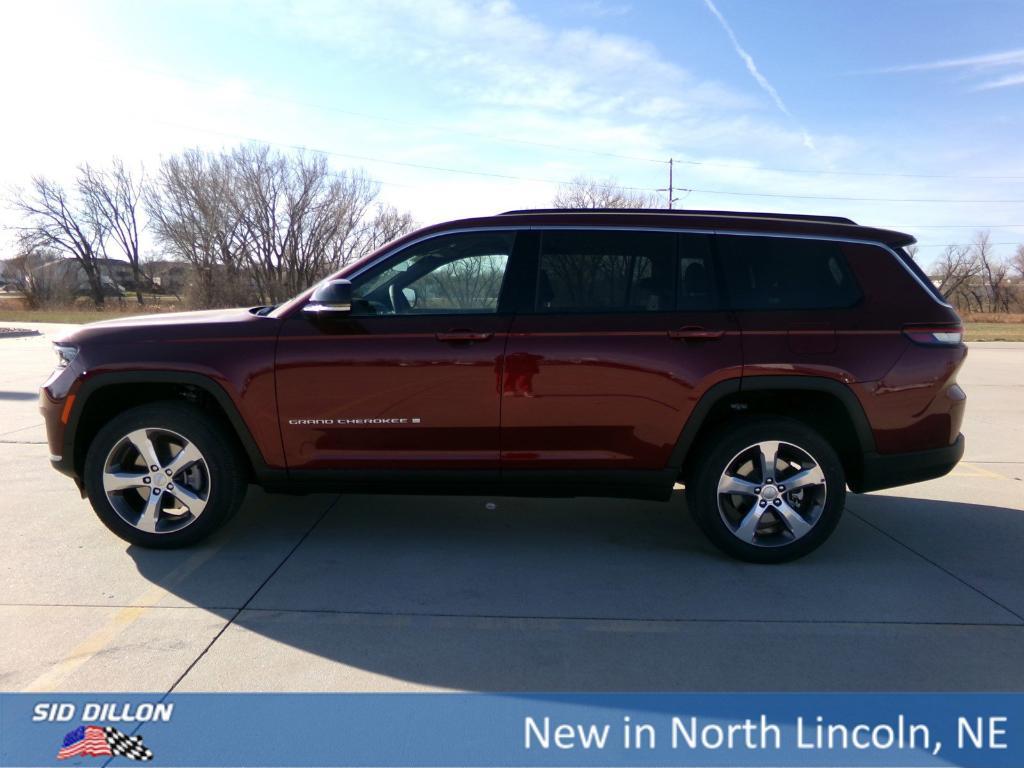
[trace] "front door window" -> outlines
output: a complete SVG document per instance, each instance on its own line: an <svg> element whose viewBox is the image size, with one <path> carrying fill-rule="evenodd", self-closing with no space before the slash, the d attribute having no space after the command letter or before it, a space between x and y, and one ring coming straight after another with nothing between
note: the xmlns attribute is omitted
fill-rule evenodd
<svg viewBox="0 0 1024 768"><path fill-rule="evenodd" d="M410 247L397 258L355 279L353 314L358 316L375 315L491 314L497 312L499 298L514 239L514 232L484 232L437 237Z"/></svg>

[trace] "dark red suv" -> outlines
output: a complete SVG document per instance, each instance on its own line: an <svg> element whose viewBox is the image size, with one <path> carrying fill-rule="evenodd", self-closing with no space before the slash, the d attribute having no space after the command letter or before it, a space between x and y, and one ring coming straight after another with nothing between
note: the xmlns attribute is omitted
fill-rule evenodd
<svg viewBox="0 0 1024 768"><path fill-rule="evenodd" d="M696 211L532 210L435 225L395 241L281 306L131 318L87 325L56 344L61 361L40 392L54 466L75 479L104 523L119 536L144 546L174 546L196 541L226 520L240 504L249 481L279 492L337 491L553 496L608 496L668 500L677 482L685 485L689 510L712 541L733 556L756 561L779 561L806 554L826 540L842 513L846 488L858 493L941 476L958 463L965 445L960 429L966 398L955 377L966 355L960 319L903 249L914 238L835 217Z"/></svg>

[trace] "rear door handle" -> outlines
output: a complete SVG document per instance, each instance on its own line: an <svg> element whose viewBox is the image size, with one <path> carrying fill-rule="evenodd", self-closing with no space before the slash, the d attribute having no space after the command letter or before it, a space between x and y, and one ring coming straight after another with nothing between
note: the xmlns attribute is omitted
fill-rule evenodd
<svg viewBox="0 0 1024 768"><path fill-rule="evenodd" d="M435 334L435 338L439 341L446 342L480 342L489 340L494 336L493 332L475 332L468 330L456 329L446 332L440 332Z"/></svg>
<svg viewBox="0 0 1024 768"><path fill-rule="evenodd" d="M694 326L690 326L682 328L668 331L668 337L675 340L694 341L699 341L714 340L722 338L725 334L725 330L708 330L702 327Z"/></svg>

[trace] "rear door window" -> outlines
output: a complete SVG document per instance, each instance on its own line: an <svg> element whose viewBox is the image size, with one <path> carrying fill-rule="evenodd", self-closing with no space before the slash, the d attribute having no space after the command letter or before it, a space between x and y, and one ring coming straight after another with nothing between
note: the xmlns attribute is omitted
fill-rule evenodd
<svg viewBox="0 0 1024 768"><path fill-rule="evenodd" d="M679 311L715 310L720 307L717 275L715 271L712 255L710 235L701 234L679 234L678 239L678 275L676 306Z"/></svg>
<svg viewBox="0 0 1024 768"><path fill-rule="evenodd" d="M553 230L542 233L535 307L538 312L562 313L569 312L648 312L710 310L719 308L719 291L713 263L710 236L702 234L679 234L663 232L588 230Z"/></svg>
<svg viewBox="0 0 1024 768"><path fill-rule="evenodd" d="M674 307L675 237L670 233L582 230L550 230L542 234L536 297L536 310L542 312L633 312L670 310Z"/></svg>
<svg viewBox="0 0 1024 768"><path fill-rule="evenodd" d="M861 294L839 244L833 241L798 238L730 235L717 235L719 254L732 308L740 310L793 310L843 308L852 306L860 300Z"/></svg>

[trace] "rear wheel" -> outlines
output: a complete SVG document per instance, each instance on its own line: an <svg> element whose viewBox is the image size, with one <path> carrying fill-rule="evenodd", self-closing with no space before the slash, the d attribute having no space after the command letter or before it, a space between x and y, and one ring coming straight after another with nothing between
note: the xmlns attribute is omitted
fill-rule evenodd
<svg viewBox="0 0 1024 768"><path fill-rule="evenodd" d="M812 552L825 541L837 525L845 503L845 477L841 463L834 449L816 431L793 419L763 417L730 425L701 456L687 485L687 501L691 514L716 546L734 557L753 562L768 563L791 560Z"/></svg>
<svg viewBox="0 0 1024 768"><path fill-rule="evenodd" d="M87 452L84 473L86 491L94 510L107 527L123 539L141 546L163 548L182 546L203 538L229 519L241 503L246 489L244 466L230 438L211 422L208 415L187 403L161 402L133 408L115 417L98 432Z"/></svg>

